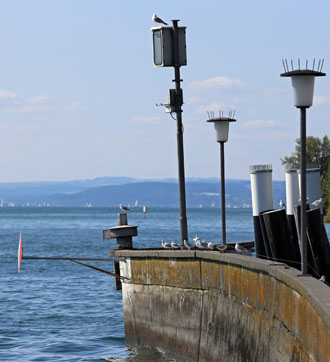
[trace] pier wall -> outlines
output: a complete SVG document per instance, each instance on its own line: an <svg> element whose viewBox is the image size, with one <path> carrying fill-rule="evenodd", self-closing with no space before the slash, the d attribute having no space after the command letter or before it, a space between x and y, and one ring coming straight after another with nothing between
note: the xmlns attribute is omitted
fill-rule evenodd
<svg viewBox="0 0 330 362"><path fill-rule="evenodd" d="M131 280L122 282L126 340L132 344L152 344L183 355L192 360L238 362L307 361L328 362L330 358L330 288L314 278L307 276L301 276L299 271L282 264L244 256L207 251L133 251L114 251L111 255L124 256L126 260L120 262L121 274Z"/></svg>

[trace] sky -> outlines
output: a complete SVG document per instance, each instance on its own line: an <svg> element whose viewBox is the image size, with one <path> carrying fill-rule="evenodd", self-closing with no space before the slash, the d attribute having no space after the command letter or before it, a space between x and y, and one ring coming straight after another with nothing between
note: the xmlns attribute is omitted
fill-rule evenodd
<svg viewBox="0 0 330 362"><path fill-rule="evenodd" d="M173 68L153 67L151 26L155 26L151 19L153 12L170 24L171 19L180 19L179 25L187 27L187 66L181 67L181 74L184 100L183 113L185 165L185 177L219 177L219 145L215 140L213 125L206 123L208 110L228 112L234 109L237 122L230 125L229 140L225 145L226 177L233 179L249 179L249 165L273 164L273 180L284 180L284 170L279 159L294 152L295 141L299 136L299 111L293 105L290 79L279 77L283 71L282 59L304 60L325 59L323 71L329 73L330 55L329 24L330 2L323 0L313 2L302 0L267 2L263 1L169 0L162 2L146 1L76 0L0 0L0 182L83 179L107 176L130 176L144 179L177 178L176 122L158 104L167 102L169 88L173 88ZM317 137L330 136L330 76L316 79L314 105L307 112L307 134Z"/></svg>

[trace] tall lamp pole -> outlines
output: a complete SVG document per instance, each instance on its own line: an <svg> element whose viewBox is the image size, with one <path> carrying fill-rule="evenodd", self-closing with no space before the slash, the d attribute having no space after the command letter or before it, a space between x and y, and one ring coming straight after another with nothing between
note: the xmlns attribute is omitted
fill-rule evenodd
<svg viewBox="0 0 330 362"><path fill-rule="evenodd" d="M323 62L319 61L317 70L314 71L315 59L313 63L313 69L309 71L307 60L305 69L300 69L300 60L298 60L298 69L293 70L293 62L291 61L292 70L289 69L287 61L283 61L283 64L285 72L280 75L283 77L291 77L294 100L294 106L300 109L300 144L301 148L300 155L300 161L301 185L300 190L301 210L300 221L301 219L300 232L301 267L301 271L303 275L307 274L307 244L306 221L306 109L313 105L313 101L315 77L327 75L322 72Z"/></svg>
<svg viewBox="0 0 330 362"><path fill-rule="evenodd" d="M180 76L179 46L178 20L172 20L173 28L173 49L174 53L175 91L175 107L177 126L177 146L178 168L179 193L180 201L180 228L181 246L184 246L184 240L188 240L188 232L186 212L186 203L185 180L184 158L183 137L182 113L183 97L183 93L180 84L181 81Z"/></svg>
<svg viewBox="0 0 330 362"><path fill-rule="evenodd" d="M179 194L180 202L180 230L181 246L184 247L184 240L188 240L188 232L186 212L186 201L185 180L184 159L182 115L183 93L181 86L180 67L187 65L186 50L186 42L185 33L186 27L178 27L179 20L172 20L172 27L168 26L158 26L151 29L153 33L153 45L154 65L158 67L174 67L174 77L175 89L169 89L169 100L168 104L163 104L166 108L166 112L170 113L173 119L173 114L176 114L177 132L177 147L178 169Z"/></svg>
<svg viewBox="0 0 330 362"><path fill-rule="evenodd" d="M214 117L214 113L212 111L208 113L209 118L206 122L212 122L214 125L216 137L216 141L220 144L220 168L221 190L221 200L222 222L222 243L225 245L227 241L226 238L226 215L225 192L225 166L224 147L224 143L228 141L229 127L229 123L237 121L233 117L235 113L230 113L229 117L225 117L221 116L216 118Z"/></svg>

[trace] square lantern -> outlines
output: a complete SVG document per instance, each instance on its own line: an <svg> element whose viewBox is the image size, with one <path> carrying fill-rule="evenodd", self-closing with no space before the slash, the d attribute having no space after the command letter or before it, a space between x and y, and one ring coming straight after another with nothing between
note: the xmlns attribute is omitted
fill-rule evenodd
<svg viewBox="0 0 330 362"><path fill-rule="evenodd" d="M173 39L173 27L155 27L151 28L153 36L153 54L154 66L165 67L174 66L174 53L173 48L174 44ZM178 27L179 59L179 66L187 65L186 46L186 27Z"/></svg>

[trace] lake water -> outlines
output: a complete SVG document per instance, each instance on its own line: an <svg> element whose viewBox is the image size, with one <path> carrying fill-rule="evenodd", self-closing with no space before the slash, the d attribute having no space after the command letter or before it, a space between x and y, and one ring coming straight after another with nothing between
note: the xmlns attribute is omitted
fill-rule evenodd
<svg viewBox="0 0 330 362"><path fill-rule="evenodd" d="M102 230L116 225L118 209L112 208L0 208L0 361L170 361L175 361L154 348L142 348L132 351L125 345L121 292L115 291L113 278L107 275L68 261L22 260L21 274L17 274L17 250L20 231L23 236L24 256L53 256L106 258L108 250L115 248L115 241L102 239ZM128 214L129 224L139 226L139 236L134 239L134 247L160 247L162 239L169 241L179 240L179 209L150 208L145 217L139 207ZM220 209L207 209L188 209L189 240L197 234L206 240L219 242L221 237L221 218ZM251 209L227 209L227 241L254 240L252 214ZM95 261L89 263L112 272L112 263Z"/></svg>

